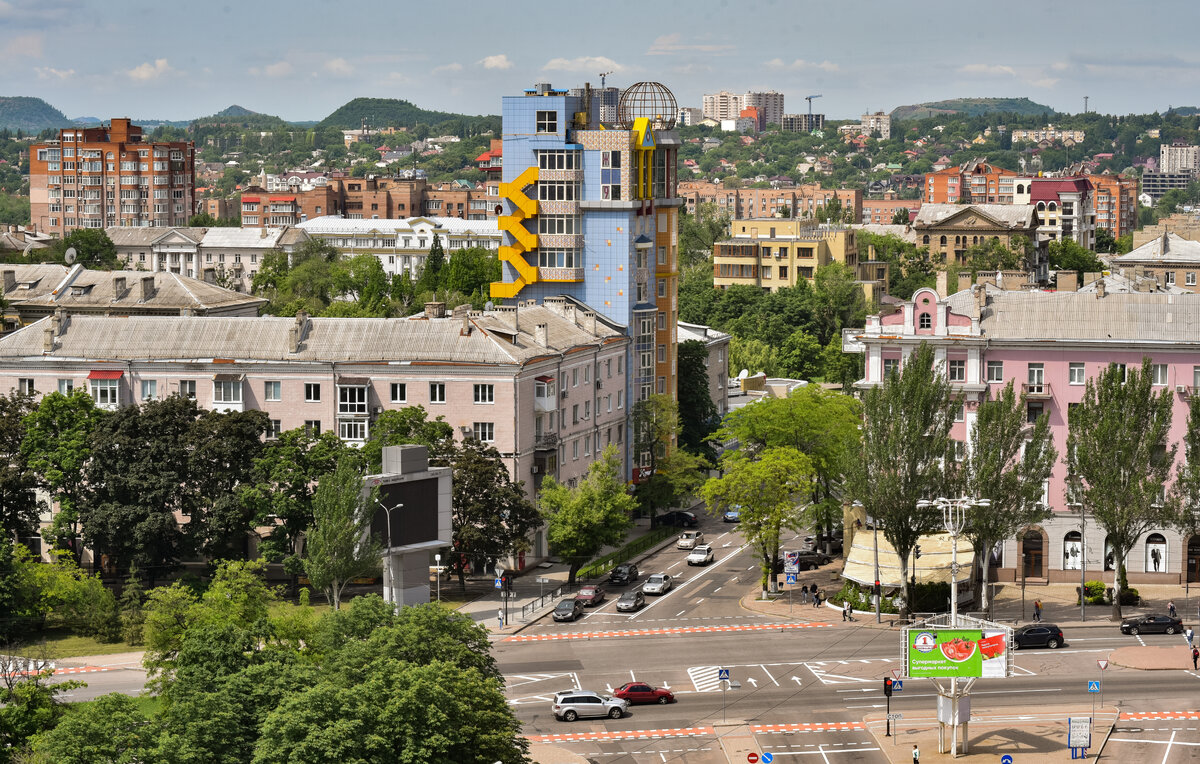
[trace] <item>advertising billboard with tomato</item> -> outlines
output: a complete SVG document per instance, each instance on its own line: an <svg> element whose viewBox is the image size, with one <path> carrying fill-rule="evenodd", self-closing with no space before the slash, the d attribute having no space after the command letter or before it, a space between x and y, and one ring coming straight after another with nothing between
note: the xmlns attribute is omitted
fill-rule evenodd
<svg viewBox="0 0 1200 764"><path fill-rule="evenodd" d="M1005 630L985 630L933 628L905 629L907 676L927 678L982 678L1003 677L1007 675L1007 643Z"/></svg>

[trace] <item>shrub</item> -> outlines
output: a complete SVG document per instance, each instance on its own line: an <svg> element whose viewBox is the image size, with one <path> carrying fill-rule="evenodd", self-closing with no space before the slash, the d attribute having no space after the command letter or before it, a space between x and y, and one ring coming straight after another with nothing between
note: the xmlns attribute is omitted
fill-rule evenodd
<svg viewBox="0 0 1200 764"><path fill-rule="evenodd" d="M1094 581L1086 581L1084 586L1086 597L1086 603L1090 605L1101 605L1106 603L1106 591L1107 587L1103 581Z"/></svg>
<svg viewBox="0 0 1200 764"><path fill-rule="evenodd" d="M840 605L849 600L853 609L861 611L872 611L874 607L871 595L871 587L861 586L852 580L846 580L840 590L830 596L830 602ZM882 613L896 614L900 611L895 602L895 598L883 596L880 609Z"/></svg>

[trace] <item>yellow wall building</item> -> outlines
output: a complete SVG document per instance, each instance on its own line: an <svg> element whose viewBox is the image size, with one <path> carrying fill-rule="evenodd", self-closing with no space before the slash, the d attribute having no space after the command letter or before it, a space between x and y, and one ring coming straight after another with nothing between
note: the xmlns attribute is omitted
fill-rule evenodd
<svg viewBox="0 0 1200 764"><path fill-rule="evenodd" d="M817 227L802 220L788 219L745 219L731 221L732 238L714 244L714 287L720 289L739 284L756 286L768 291L795 285L800 278L813 279L818 267L836 262L845 264L859 274L857 237L854 230L842 227Z"/></svg>

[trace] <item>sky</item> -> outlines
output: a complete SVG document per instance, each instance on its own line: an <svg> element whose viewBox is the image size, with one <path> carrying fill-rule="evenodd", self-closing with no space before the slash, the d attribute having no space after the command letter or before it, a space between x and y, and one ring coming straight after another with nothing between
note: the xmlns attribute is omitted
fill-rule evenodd
<svg viewBox="0 0 1200 764"><path fill-rule="evenodd" d="M774 90L784 93L786 113L806 112L805 96L821 94L813 109L837 120L907 104L961 97L1025 97L1063 112L1090 110L1113 114L1141 113L1200 103L1200 54L1188 38L1200 21L1200 3L1171 0L1142 5L1112 0L1055 3L1016 1L985 6L975 0L860 0L856 3L758 0L689 0L685 2L594 0L458 2L271 0L186 3L179 0L0 0L0 96L39 96L71 118L86 116L182 120L212 114L232 104L296 121L321 119L354 97L401 98L427 109L474 114L500 114L500 99L545 80L562 89L598 82L603 71L610 86L653 80L667 85L680 105L700 107L704 92Z"/></svg>

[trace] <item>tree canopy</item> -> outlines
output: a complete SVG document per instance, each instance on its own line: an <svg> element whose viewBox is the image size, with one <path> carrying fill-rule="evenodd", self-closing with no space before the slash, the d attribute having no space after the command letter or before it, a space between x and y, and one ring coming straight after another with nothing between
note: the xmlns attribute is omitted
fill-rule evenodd
<svg viewBox="0 0 1200 764"><path fill-rule="evenodd" d="M590 466L587 474L576 488L571 488L549 477L543 482L540 505L546 518L547 536L552 551L570 564L568 583L574 583L577 571L603 548L621 542L631 524L636 500L628 494L620 473L620 463L615 446L610 445Z"/></svg>

